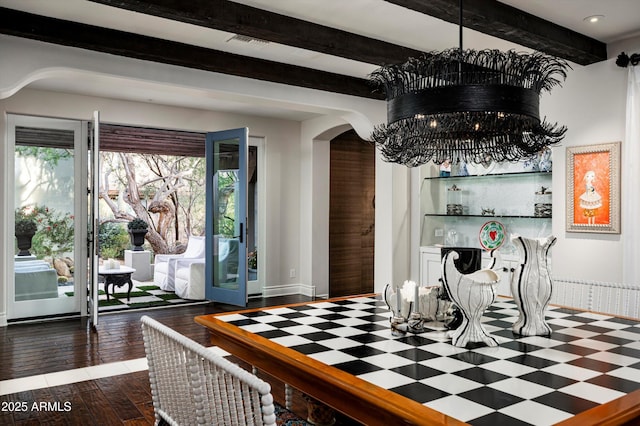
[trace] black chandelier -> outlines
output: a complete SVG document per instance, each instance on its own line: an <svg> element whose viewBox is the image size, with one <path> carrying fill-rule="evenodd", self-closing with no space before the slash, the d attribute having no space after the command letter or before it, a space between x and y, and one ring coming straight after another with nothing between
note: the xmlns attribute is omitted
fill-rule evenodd
<svg viewBox="0 0 640 426"><path fill-rule="evenodd" d="M375 127L371 138L378 146L386 161L415 167L431 161L440 164L447 160L454 162L516 161L532 157L550 145L560 143L566 132L566 127L539 120L539 99L542 91L549 91L565 80L568 64L563 60L540 53L524 54L511 51L462 49L462 0L460 4L460 47L412 58L403 64L384 66L370 74L371 81L386 92L388 123Z"/></svg>

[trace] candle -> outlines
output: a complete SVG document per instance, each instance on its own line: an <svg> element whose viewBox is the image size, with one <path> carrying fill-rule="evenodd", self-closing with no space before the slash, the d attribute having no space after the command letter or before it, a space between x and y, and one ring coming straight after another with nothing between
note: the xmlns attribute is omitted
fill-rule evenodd
<svg viewBox="0 0 640 426"><path fill-rule="evenodd" d="M401 289L399 285L396 288L396 305L397 310L396 315L398 317L402 316L401 315L402 297L401 293Z"/></svg>
<svg viewBox="0 0 640 426"><path fill-rule="evenodd" d="M414 289L414 308L413 312L418 313L419 311L419 286L417 283L413 283L415 284Z"/></svg>

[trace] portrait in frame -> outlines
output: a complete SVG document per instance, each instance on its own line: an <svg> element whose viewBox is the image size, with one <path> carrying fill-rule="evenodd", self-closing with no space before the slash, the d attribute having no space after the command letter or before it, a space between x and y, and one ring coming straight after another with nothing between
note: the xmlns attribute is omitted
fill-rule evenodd
<svg viewBox="0 0 640 426"><path fill-rule="evenodd" d="M566 147L567 157L567 202L566 227L567 232L580 232L620 234L620 142L582 146Z"/></svg>

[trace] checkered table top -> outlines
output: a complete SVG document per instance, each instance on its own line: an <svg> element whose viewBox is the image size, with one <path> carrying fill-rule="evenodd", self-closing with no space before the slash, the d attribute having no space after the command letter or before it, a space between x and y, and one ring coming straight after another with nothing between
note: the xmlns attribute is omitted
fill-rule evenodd
<svg viewBox="0 0 640 426"><path fill-rule="evenodd" d="M438 323L421 333L396 337L390 333L390 311L380 297L358 297L344 300L320 302L288 307L267 308L259 311L221 315L216 318L285 346L462 421L475 425L549 425L559 422L598 405L612 401L640 388L640 323L631 320L551 306L545 314L554 333L549 337L517 337L510 330L519 313L513 300L500 298L486 311L482 321L486 330L498 340L500 346L469 349L453 347L444 328Z"/></svg>

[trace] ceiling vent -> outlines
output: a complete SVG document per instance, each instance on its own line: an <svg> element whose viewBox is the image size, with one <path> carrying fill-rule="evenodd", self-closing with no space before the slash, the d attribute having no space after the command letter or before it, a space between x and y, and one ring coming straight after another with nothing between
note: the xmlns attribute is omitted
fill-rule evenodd
<svg viewBox="0 0 640 426"><path fill-rule="evenodd" d="M227 40L227 43L242 43L242 44L260 48L266 46L271 42L264 40L255 38L248 36L236 34Z"/></svg>

